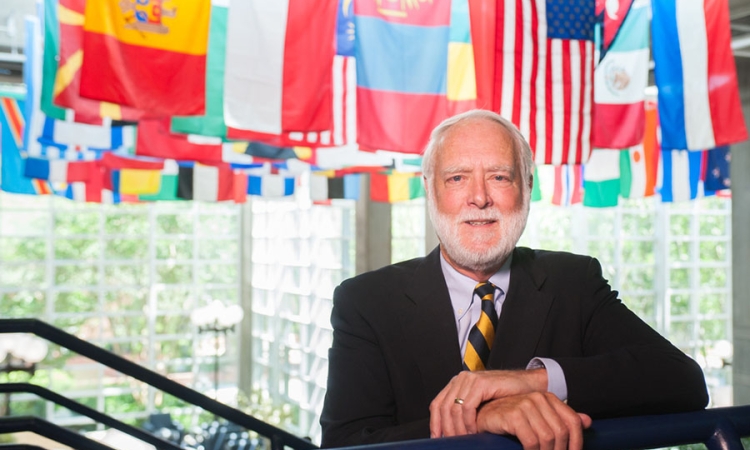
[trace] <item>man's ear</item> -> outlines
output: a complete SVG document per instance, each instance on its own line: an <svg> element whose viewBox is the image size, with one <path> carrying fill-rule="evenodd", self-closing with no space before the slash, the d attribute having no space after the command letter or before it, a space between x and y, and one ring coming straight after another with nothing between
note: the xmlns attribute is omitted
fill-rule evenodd
<svg viewBox="0 0 750 450"><path fill-rule="evenodd" d="M534 182L534 178L533 173L529 178L529 180L528 187L531 192L533 189Z"/></svg>

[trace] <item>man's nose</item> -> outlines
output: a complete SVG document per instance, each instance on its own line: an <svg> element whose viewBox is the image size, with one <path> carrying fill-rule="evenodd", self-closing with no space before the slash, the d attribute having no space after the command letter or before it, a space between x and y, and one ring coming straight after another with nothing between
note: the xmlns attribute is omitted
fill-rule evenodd
<svg viewBox="0 0 750 450"><path fill-rule="evenodd" d="M485 208L492 205L492 199L484 180L475 180L471 186L470 203L474 205L479 208Z"/></svg>

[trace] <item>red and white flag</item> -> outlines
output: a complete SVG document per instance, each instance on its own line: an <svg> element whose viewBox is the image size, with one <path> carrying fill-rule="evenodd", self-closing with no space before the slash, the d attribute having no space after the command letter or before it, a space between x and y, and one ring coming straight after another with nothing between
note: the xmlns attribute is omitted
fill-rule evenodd
<svg viewBox="0 0 750 450"><path fill-rule="evenodd" d="M229 127L274 135L290 131L320 131L330 129L332 117L331 94L332 85L331 68L335 52L336 1L281 0L270 2L246 0L235 0L230 3L227 36L224 105L225 121Z"/></svg>

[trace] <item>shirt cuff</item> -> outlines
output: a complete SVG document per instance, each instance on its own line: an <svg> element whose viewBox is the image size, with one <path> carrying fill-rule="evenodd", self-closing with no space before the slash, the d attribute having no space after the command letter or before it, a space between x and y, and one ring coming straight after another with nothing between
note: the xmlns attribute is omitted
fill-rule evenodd
<svg viewBox="0 0 750 450"><path fill-rule="evenodd" d="M547 390L552 393L562 401L567 401L567 385L565 379L564 372L559 364L554 359L534 357L529 363L526 368L527 370L541 368L545 368L547 372L548 382Z"/></svg>

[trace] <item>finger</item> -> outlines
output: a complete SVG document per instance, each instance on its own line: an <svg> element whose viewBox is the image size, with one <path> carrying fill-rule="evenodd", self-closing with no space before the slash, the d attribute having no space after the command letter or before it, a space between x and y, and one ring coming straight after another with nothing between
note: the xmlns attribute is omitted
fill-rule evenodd
<svg viewBox="0 0 750 450"><path fill-rule="evenodd" d="M452 422L454 435L463 435L467 434L467 429L464 418L465 414L465 405L454 402L450 409L450 415Z"/></svg>
<svg viewBox="0 0 750 450"><path fill-rule="evenodd" d="M569 450L581 450L583 446L583 418L571 408L562 402L557 400L555 397L550 400L551 405L555 410L564 423L567 430L568 437L565 443Z"/></svg>
<svg viewBox="0 0 750 450"><path fill-rule="evenodd" d="M550 403L549 398L544 394L532 394L527 397L531 404L525 408L525 412L528 418L530 425L536 434L540 449L545 450L565 450L568 443L568 436L567 429L557 412Z"/></svg>
<svg viewBox="0 0 750 450"><path fill-rule="evenodd" d="M581 420L583 429L587 429L591 426L593 421L592 421L591 417L586 414L582 413L578 413L579 416Z"/></svg>
<svg viewBox="0 0 750 450"><path fill-rule="evenodd" d="M538 435L524 414L518 414L510 418L510 419L506 426L508 433L515 436L522 445L524 450L540 450L540 445Z"/></svg>
<svg viewBox="0 0 750 450"><path fill-rule="evenodd" d="M441 401L440 400L440 393L433 401L430 405L430 438L438 438L442 437L441 417L440 410Z"/></svg>

